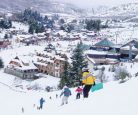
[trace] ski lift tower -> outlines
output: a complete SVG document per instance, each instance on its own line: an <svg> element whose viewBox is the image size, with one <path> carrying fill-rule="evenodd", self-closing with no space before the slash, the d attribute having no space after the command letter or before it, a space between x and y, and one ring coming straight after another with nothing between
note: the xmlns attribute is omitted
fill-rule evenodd
<svg viewBox="0 0 138 115"><path fill-rule="evenodd" d="M134 45L135 44L131 43L129 45L129 60L132 61L132 48Z"/></svg>
<svg viewBox="0 0 138 115"><path fill-rule="evenodd" d="M118 29L115 33L115 37L116 37L115 39L116 45L118 41L117 40L120 33L119 28Z"/></svg>
<svg viewBox="0 0 138 115"><path fill-rule="evenodd" d="M129 60L132 61L132 48L135 44L132 42L130 42L129 45ZM134 27L133 25L132 35L131 33L130 39L132 40L132 37L134 33Z"/></svg>

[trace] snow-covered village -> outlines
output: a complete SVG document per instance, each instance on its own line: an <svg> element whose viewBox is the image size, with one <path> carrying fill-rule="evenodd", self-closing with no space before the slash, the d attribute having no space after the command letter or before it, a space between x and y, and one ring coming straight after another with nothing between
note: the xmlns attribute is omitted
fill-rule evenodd
<svg viewBox="0 0 138 115"><path fill-rule="evenodd" d="M121 0L116 1L114 0L102 0L104 1L96 0L82 0L78 1L68 0L63 1L61 0L4 0L5 1L0 0L0 93L0 115L76 115L74 114L81 115L91 114L98 115L138 115L137 105L138 107L138 93L136 89L138 86L138 15L137 17L138 9L138 0L127 0L124 2Z"/></svg>

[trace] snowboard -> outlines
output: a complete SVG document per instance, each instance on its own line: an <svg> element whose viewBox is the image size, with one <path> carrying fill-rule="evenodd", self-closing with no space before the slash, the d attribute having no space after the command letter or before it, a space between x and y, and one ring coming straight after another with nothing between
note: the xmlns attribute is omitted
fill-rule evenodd
<svg viewBox="0 0 138 115"><path fill-rule="evenodd" d="M94 86L92 86L91 90L92 92L97 91L103 89L103 83L99 83L95 84Z"/></svg>

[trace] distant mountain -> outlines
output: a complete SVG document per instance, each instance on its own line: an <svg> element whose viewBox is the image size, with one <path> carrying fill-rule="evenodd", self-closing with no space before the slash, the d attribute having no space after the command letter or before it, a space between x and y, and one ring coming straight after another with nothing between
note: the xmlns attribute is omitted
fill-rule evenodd
<svg viewBox="0 0 138 115"><path fill-rule="evenodd" d="M83 11L83 10L79 8L74 5L65 3L61 3L56 1L50 0L0 0L0 12L19 12L27 8L33 8L31 9L36 10L42 13L60 13L75 14L80 14L85 11Z"/></svg>
<svg viewBox="0 0 138 115"><path fill-rule="evenodd" d="M138 7L138 3L127 3L129 4L124 4L117 6L111 8L103 7L97 10L95 11L97 11L94 15L96 16L103 17L118 18L123 20L132 21L131 19L133 19L133 21L137 21Z"/></svg>
<svg viewBox="0 0 138 115"><path fill-rule="evenodd" d="M120 15L136 15L138 12L138 3L128 3L130 4L125 4L118 6L107 9L105 9L107 10L102 13L105 15L117 15L115 16Z"/></svg>

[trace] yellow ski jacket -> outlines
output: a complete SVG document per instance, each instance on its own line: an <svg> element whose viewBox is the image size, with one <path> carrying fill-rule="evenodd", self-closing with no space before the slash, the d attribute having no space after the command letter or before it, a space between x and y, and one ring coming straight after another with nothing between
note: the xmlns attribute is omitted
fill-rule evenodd
<svg viewBox="0 0 138 115"><path fill-rule="evenodd" d="M96 78L89 72L83 72L83 73L82 77L83 75L82 79L82 83L86 85L93 85L95 81Z"/></svg>

